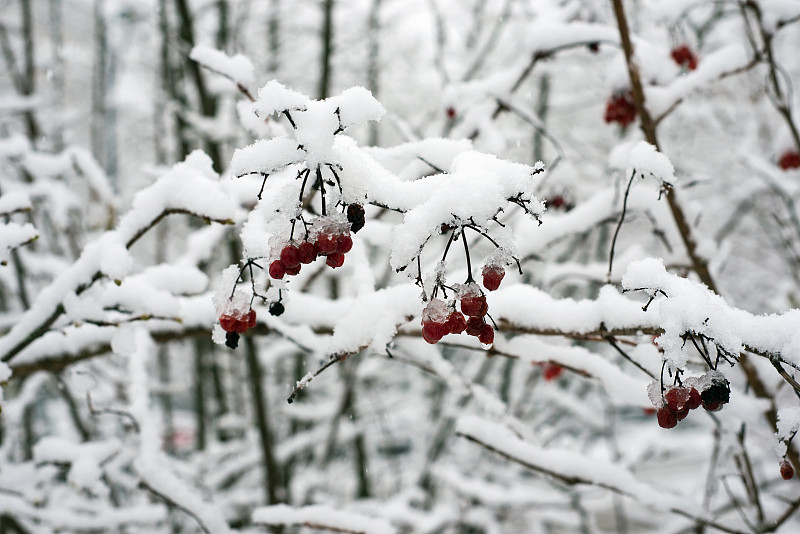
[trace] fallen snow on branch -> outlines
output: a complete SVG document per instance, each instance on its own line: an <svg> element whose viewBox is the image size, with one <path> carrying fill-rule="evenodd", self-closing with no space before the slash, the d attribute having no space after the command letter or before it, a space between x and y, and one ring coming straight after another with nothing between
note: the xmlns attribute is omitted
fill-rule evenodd
<svg viewBox="0 0 800 534"><path fill-rule="evenodd" d="M258 508L252 514L252 522L271 525L303 525L314 528L331 530L351 534L392 534L396 531L388 521L381 519L368 517L357 513L334 509L328 506L316 505L296 507L282 504Z"/></svg>

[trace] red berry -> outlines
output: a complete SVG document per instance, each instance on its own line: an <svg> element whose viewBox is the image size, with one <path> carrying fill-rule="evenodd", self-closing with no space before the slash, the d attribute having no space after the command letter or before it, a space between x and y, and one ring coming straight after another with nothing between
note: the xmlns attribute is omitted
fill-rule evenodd
<svg viewBox="0 0 800 534"><path fill-rule="evenodd" d="M300 273L301 268L301 264L299 264L294 267L290 268L286 268L286 274L291 276L295 276Z"/></svg>
<svg viewBox="0 0 800 534"><path fill-rule="evenodd" d="M298 250L298 254L301 264L309 264L315 260L316 256L316 252L313 244L309 242L304 242L299 245Z"/></svg>
<svg viewBox="0 0 800 534"><path fill-rule="evenodd" d="M241 318L235 320L234 327L234 332L241 334L247 331L249 322L247 318Z"/></svg>
<svg viewBox="0 0 800 534"><path fill-rule="evenodd" d="M456 114L456 112L455 108L451 106L446 108L446 113L447 117L451 119L455 118Z"/></svg>
<svg viewBox="0 0 800 534"><path fill-rule="evenodd" d="M688 407L684 407L683 411L675 412L678 421L681 421L687 417L689 412L690 411Z"/></svg>
<svg viewBox="0 0 800 534"><path fill-rule="evenodd" d="M505 274L505 271L502 267L493 265L485 267L482 272L484 286L487 290L492 291L498 289Z"/></svg>
<svg viewBox="0 0 800 534"><path fill-rule="evenodd" d="M488 311L488 305L485 296L481 295L470 295L461 298L460 302L461 304L461 309L464 314L471 317L483 317Z"/></svg>
<svg viewBox="0 0 800 534"><path fill-rule="evenodd" d="M324 233L320 233L317 238L315 245L318 255L325 255L330 254L336 252L338 241L336 237L330 234Z"/></svg>
<svg viewBox="0 0 800 534"><path fill-rule="evenodd" d="M560 195L557 195L547 200L547 206L556 209L561 208L565 203L564 197Z"/></svg>
<svg viewBox="0 0 800 534"><path fill-rule="evenodd" d="M423 324L422 331L423 339L430 344L434 344L447 334L447 330L444 324L430 321L424 321Z"/></svg>
<svg viewBox="0 0 800 534"><path fill-rule="evenodd" d="M636 116L636 109L632 93L629 91L625 92L620 92L616 93L608 100L604 117L605 123L617 122L624 128L634 121Z"/></svg>
<svg viewBox="0 0 800 534"><path fill-rule="evenodd" d="M288 269L298 266L300 263L299 251L297 246L292 245L288 245L281 251L280 256L280 260L284 267Z"/></svg>
<svg viewBox="0 0 800 534"><path fill-rule="evenodd" d="M485 345L491 345L494 340L494 330L490 324L484 323L478 336L479 342Z"/></svg>
<svg viewBox="0 0 800 534"><path fill-rule="evenodd" d="M658 409L657 414L657 418L659 426L663 428L673 428L677 425L678 421L677 416L665 405Z"/></svg>
<svg viewBox="0 0 800 534"><path fill-rule="evenodd" d="M236 320L232 315L224 314L219 318L219 322L222 328L226 332L233 332L235 328L235 324Z"/></svg>
<svg viewBox="0 0 800 534"><path fill-rule="evenodd" d="M256 318L256 314L255 310L251 309L250 310L247 317L248 321L248 328L252 328L256 326L257 323Z"/></svg>
<svg viewBox="0 0 800 534"><path fill-rule="evenodd" d="M672 412L677 413L682 412L687 409L687 404L689 400L690 392L688 388L682 387L674 387L667 391L664 397L668 407Z"/></svg>
<svg viewBox="0 0 800 534"><path fill-rule="evenodd" d="M702 405L705 410L711 412L715 412L721 410L723 403L718 401L713 401L715 402L703 402Z"/></svg>
<svg viewBox="0 0 800 534"><path fill-rule="evenodd" d="M793 478L794 474L794 469L788 461L784 459L780 464L780 471L781 477L785 480L789 480Z"/></svg>
<svg viewBox="0 0 800 534"><path fill-rule="evenodd" d="M700 394L696 388L692 387L689 394L689 398L687 402L687 407L691 410L695 409L702 405L702 399Z"/></svg>
<svg viewBox="0 0 800 534"><path fill-rule="evenodd" d="M688 68L688 70L696 70L698 61L697 57L687 45L680 45L671 51L671 58L679 65Z"/></svg>
<svg viewBox="0 0 800 534"><path fill-rule="evenodd" d="M337 241L337 247L336 252L344 254L348 252L352 249L353 243L352 239L349 235L343 234L338 236Z"/></svg>
<svg viewBox="0 0 800 534"><path fill-rule="evenodd" d="M800 168L800 154L794 151L790 150L784 153L781 157L778 163L780 168L783 170L788 170L798 168Z"/></svg>
<svg viewBox="0 0 800 534"><path fill-rule="evenodd" d="M345 258L344 254L340 253L332 253L327 256L326 264L332 268L337 268L342 266Z"/></svg>
<svg viewBox="0 0 800 534"><path fill-rule="evenodd" d="M269 269L269 274L271 278L276 279L282 279L286 272L286 269L280 260L275 260L270 264Z"/></svg>
<svg viewBox="0 0 800 534"><path fill-rule="evenodd" d="M549 362L545 362L542 367L543 372L543 376L546 381L553 381L557 379L563 372L563 367L557 364L554 364Z"/></svg>
<svg viewBox="0 0 800 534"><path fill-rule="evenodd" d="M457 311L454 311L450 313L445 324L447 326L449 333L455 334L459 334L463 332L467 327L467 322L463 314Z"/></svg>
<svg viewBox="0 0 800 534"><path fill-rule="evenodd" d="M465 331L469 335L478 337L482 330L484 324L486 324L484 320L480 317L472 317L472 316L468 319Z"/></svg>

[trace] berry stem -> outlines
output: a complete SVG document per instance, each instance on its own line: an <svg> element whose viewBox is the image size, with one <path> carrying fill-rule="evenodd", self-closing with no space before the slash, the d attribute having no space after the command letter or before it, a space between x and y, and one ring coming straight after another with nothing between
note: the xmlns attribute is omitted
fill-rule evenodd
<svg viewBox="0 0 800 534"><path fill-rule="evenodd" d="M466 284L467 283L475 282L472 276L471 262L469 248L465 234L463 225L460 231L465 251L466 263L467 261L468 275L466 280Z"/></svg>
<svg viewBox="0 0 800 534"><path fill-rule="evenodd" d="M321 212L322 216L326 216L327 212L326 202L325 197L325 187L321 169L319 165L316 168L316 174L317 180L319 184L321 195Z"/></svg>

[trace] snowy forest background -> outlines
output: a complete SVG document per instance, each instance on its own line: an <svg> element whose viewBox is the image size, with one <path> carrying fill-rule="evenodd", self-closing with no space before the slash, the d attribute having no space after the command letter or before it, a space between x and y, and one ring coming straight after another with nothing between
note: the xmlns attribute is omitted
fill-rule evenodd
<svg viewBox="0 0 800 534"><path fill-rule="evenodd" d="M800 425L800 220L796 204L800 191L800 0L0 0L0 377L3 381L0 438L0 533L101 532L625 533L798 532L800 450L793 439ZM489 310L462 334L444 335L443 320L485 292ZM327 254L284 276L287 246L306 242ZM319 249L331 233L353 241L344 254ZM225 322L247 315L235 350ZM486 289L485 269L506 272L498 290Z"/></svg>

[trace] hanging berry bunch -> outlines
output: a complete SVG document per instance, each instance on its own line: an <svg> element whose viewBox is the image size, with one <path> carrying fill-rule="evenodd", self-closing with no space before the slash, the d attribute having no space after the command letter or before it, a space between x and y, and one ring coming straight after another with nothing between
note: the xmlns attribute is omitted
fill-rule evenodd
<svg viewBox="0 0 800 534"><path fill-rule="evenodd" d="M728 403L730 398L730 384L721 372L711 371L701 376L681 381L679 375L676 374L676 384L666 389L663 384L663 376L661 383L653 383L659 387L654 395L651 387L651 400L656 407L658 424L663 428L674 428L678 422L686 418L689 412L702 406L706 411L713 412L719 411L723 405Z"/></svg>
<svg viewBox="0 0 800 534"><path fill-rule="evenodd" d="M272 300L269 310L272 315L281 315L285 310L282 300L286 280L299 274L302 267L322 257L327 266L334 269L343 266L346 254L353 248L352 235L364 227L366 190L361 177L350 175L340 161L341 151L335 147L337 137L352 125L379 119L386 111L364 88L352 88L335 97L317 102L274 81L259 90L253 109L255 114L264 118L278 114L284 116L293 134L260 141L235 152L231 164L232 172L238 177L255 174L262 177L257 208L251 212L242 234L245 251L244 265L253 281L257 276L252 269L266 270L264 294L257 292L254 281L250 292L266 301Z"/></svg>
<svg viewBox="0 0 800 534"><path fill-rule="evenodd" d="M498 217L513 204L537 221L544 208L543 204L532 195L533 176L544 171L541 161L533 168L500 160L488 155L467 151L455 157L450 171L427 177L426 200L405 213L404 222L396 229L390 260L394 269L408 273L423 290L422 298L425 305L421 314L422 336L429 343L436 343L446 335L464 333L478 338L483 345L491 345L494 340L494 330L485 291L493 291L499 288L505 275L507 266L515 264L521 270L513 237ZM439 241L438 236L448 236L441 257L426 277L423 272L422 252L432 240ZM474 277L473 254L488 247L490 251L485 257L480 273L481 287ZM448 259L458 241L463 249L463 260L448 267ZM463 283L449 283L446 276L451 271L466 270Z"/></svg>
<svg viewBox="0 0 800 534"><path fill-rule="evenodd" d="M605 123L617 123L624 129L636 119L637 112L635 106L633 94L629 88L625 90L619 90L614 92L607 102L604 117Z"/></svg>
<svg viewBox="0 0 800 534"><path fill-rule="evenodd" d="M698 63L698 58L688 45L683 44L676 47L671 51L671 56L675 63L680 66L691 71L696 70Z"/></svg>

